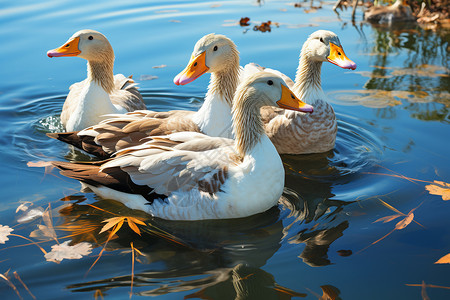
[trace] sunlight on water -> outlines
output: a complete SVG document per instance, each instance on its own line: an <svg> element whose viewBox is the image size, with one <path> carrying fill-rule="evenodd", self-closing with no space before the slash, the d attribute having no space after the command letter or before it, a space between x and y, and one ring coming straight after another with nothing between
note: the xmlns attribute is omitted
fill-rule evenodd
<svg viewBox="0 0 450 300"><path fill-rule="evenodd" d="M0 49L3 70L7 70L0 84L0 112L3 196L0 227L0 271L26 300L33 294L38 299L120 299L156 296L160 299L316 299L326 292L343 299L419 299L421 287L407 287L404 283L449 286L450 268L433 263L447 253L450 239L449 203L443 199L450 176L449 148L450 102L448 29L427 30L415 25L388 28L359 23L362 13L358 7L356 24L351 24L349 8L338 16L331 9L335 2L298 2L301 8L287 1L233 1L203 2L169 1L95 2L45 1L39 4L28 1L7 2L1 11L0 39L8 42ZM98 29L109 38L115 53L115 72L134 76L148 109L162 111L172 109L197 110L203 102L209 79L207 74L187 86L174 86L173 77L186 67L196 40L210 32L225 34L238 45L242 65L251 62L276 69L294 79L303 40L318 28L337 32L346 54L359 65L356 71L344 70L324 61L322 69L322 86L339 119L335 149L325 153L302 155L281 155L286 172L284 193L277 206L263 213L242 219L189 222L175 222L156 219L111 200L104 200L87 190L80 191L79 183L63 176L48 163L52 160L69 161L73 160L94 161L98 159L50 138L45 133L63 131L59 116L70 85L86 78L86 62L80 58L48 58L45 52L61 45L75 32L84 28ZM17 295L2 276L0 287L2 299L17 299ZM450 294L446 289L426 288L431 299L448 299ZM254 31L253 27L269 20L273 22L270 32ZM249 26L240 27L239 19L249 17ZM57 264L47 258L56 255L63 259Z"/></svg>

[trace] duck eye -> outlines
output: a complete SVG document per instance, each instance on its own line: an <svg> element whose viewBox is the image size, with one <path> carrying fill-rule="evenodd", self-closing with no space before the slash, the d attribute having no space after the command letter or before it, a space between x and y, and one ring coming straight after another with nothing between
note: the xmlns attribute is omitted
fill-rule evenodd
<svg viewBox="0 0 450 300"><path fill-rule="evenodd" d="M213 51L217 51L218 49L218 47L216 46L214 46Z"/></svg>
<svg viewBox="0 0 450 300"><path fill-rule="evenodd" d="M320 42L324 43L323 38L320 38Z"/></svg>
<svg viewBox="0 0 450 300"><path fill-rule="evenodd" d="M88 38L89 40L93 40L93 36L89 36Z"/></svg>
<svg viewBox="0 0 450 300"><path fill-rule="evenodd" d="M268 80L267 83L269 85L273 85L273 81L272 80Z"/></svg>

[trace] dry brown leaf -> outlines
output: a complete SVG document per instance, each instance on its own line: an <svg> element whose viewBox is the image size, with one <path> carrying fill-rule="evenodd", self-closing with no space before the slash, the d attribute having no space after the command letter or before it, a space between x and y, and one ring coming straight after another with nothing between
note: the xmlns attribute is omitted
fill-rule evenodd
<svg viewBox="0 0 450 300"><path fill-rule="evenodd" d="M444 201L450 200L450 184L445 182L433 180L435 182L424 187L429 193L433 195L437 195L441 196Z"/></svg>
<svg viewBox="0 0 450 300"><path fill-rule="evenodd" d="M411 211L405 218L396 224L395 229L399 230L403 229L409 225L413 220L414 219L414 215Z"/></svg>
<svg viewBox="0 0 450 300"><path fill-rule="evenodd" d="M250 24L249 25L250 18L246 17L242 17L239 22L240 26L249 26Z"/></svg>
<svg viewBox="0 0 450 300"><path fill-rule="evenodd" d="M450 264L450 253L442 257L437 261L433 264Z"/></svg>
<svg viewBox="0 0 450 300"><path fill-rule="evenodd" d="M255 31L267 32L265 31L271 32L271 25L272 23L269 19L269 21L261 23L261 25L255 25L253 29Z"/></svg>

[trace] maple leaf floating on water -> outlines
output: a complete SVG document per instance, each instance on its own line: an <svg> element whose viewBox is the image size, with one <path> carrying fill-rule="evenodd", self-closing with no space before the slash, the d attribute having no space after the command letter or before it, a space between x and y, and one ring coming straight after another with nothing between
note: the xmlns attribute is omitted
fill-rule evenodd
<svg viewBox="0 0 450 300"><path fill-rule="evenodd" d="M254 26L253 30L256 31L267 32L265 31L271 32L271 25L279 26L279 23L273 23L269 20L270 21L264 22L260 25L259 26L257 25Z"/></svg>
<svg viewBox="0 0 450 300"><path fill-rule="evenodd" d="M92 245L86 242L82 242L71 247L69 244L70 241L66 241L66 242L52 246L52 251L44 255L47 261L52 261L56 263L60 262L64 259L79 259L91 253L92 251Z"/></svg>
<svg viewBox="0 0 450 300"><path fill-rule="evenodd" d="M434 263L435 264L450 264L450 253L444 256Z"/></svg>
<svg viewBox="0 0 450 300"><path fill-rule="evenodd" d="M12 234L11 233L14 229L6 225L7 226L0 225L0 244L5 244L5 242L9 240L8 235Z"/></svg>
<svg viewBox="0 0 450 300"><path fill-rule="evenodd" d="M433 183L426 186L425 187L428 192L433 195L437 195L441 196L444 201L450 200L450 184L445 182L433 180L435 181Z"/></svg>
<svg viewBox="0 0 450 300"><path fill-rule="evenodd" d="M246 17L242 17L239 22L240 26L249 26L250 24L249 25L250 18Z"/></svg>

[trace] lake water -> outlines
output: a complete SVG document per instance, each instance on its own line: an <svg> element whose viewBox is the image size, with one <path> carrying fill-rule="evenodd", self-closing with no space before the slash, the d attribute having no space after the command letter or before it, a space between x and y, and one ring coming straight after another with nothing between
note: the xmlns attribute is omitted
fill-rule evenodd
<svg viewBox="0 0 450 300"><path fill-rule="evenodd" d="M449 30L431 31L413 25L408 28L376 28L360 23L361 11L354 27L350 21L350 9L337 16L331 9L333 2L322 3L322 8L310 8L309 1L298 8L287 1L55 1L22 1L2 1L0 12L1 69L0 96L0 136L2 197L0 211L0 224L15 228L8 241L0 245L0 274L8 271L10 281L25 300L32 297L12 272L17 273L36 299L127 299L131 290L133 299L156 295L160 299L318 299L323 289L332 294L339 290L341 299L421 299L422 287L405 284L450 286L450 265L433 263L450 252L450 202L428 192L425 187L434 181L450 182L450 123ZM241 54L241 65L254 62L277 69L293 78L301 46L309 34L318 29L328 29L337 33L348 57L358 64L357 71L344 70L326 62L322 69L322 84L337 114L339 127L336 149L324 154L282 156L286 171L286 190L279 205L264 213L244 219L200 222L168 222L149 220L153 227L139 226L143 232L141 238L125 224L105 246L109 233L98 234L106 219L117 216L143 216L114 202L100 199L92 193L80 193L78 182L63 177L55 170L45 172L43 168L27 167L28 162L89 158L46 136L46 132L62 130L58 119L69 85L86 77L85 61L78 58L47 58L46 51L61 45L75 32L86 27L105 33L115 50L115 72L130 75L138 82L148 108L155 110L182 109L196 110L201 104L209 79L207 75L186 86L178 87L172 83L173 77L185 67L195 43L201 36L212 32L224 34L234 40ZM53 245L67 241L91 243L92 253L78 260L64 260L59 264L47 261L39 248L22 237L29 238L49 253ZM50 238L42 217L25 223L16 209L22 202L32 209L49 209L56 237ZM430 299L450 299L450 290L429 287L425 290ZM0 278L0 299L19 299L18 294ZM253 26L267 20L280 23L267 33L253 31ZM393 230L414 207L414 221L401 230ZM393 208L405 214L387 223L374 221L397 213ZM237 23L241 17L251 17L251 27L240 27ZM136 260L132 265L131 242L140 252L134 252ZM104 246L106 251L88 273Z"/></svg>

